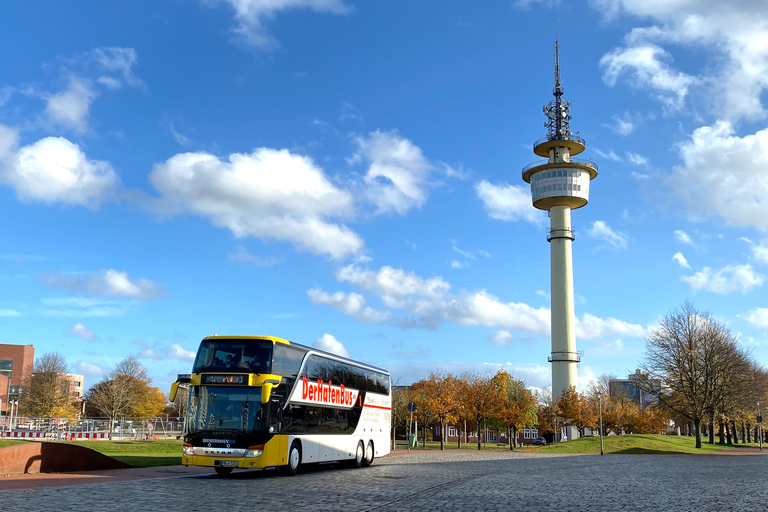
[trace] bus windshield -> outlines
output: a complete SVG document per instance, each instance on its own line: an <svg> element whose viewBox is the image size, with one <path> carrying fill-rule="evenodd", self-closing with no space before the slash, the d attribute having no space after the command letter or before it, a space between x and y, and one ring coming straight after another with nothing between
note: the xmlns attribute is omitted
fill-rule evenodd
<svg viewBox="0 0 768 512"><path fill-rule="evenodd" d="M204 340L201 344L193 366L193 373L208 371L245 371L253 373L270 373L272 357L272 341L238 339L218 339L216 340Z"/></svg>
<svg viewBox="0 0 768 512"><path fill-rule="evenodd" d="M247 434L264 430L265 426L261 406L261 388L255 387L209 386L193 386L190 390L190 394L187 415L187 425L188 433L192 434L209 431L228 432L235 434Z"/></svg>

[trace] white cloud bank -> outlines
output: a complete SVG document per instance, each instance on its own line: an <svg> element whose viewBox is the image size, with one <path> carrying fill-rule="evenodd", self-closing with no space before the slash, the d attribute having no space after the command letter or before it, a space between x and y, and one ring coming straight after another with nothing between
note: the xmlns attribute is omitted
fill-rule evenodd
<svg viewBox="0 0 768 512"><path fill-rule="evenodd" d="M451 285L440 276L425 279L412 272L386 266L376 271L365 269L355 265L349 265L336 272L337 280L358 286L381 300L388 309L383 311L366 306L366 299L360 293L340 291L332 294L316 288L310 289L308 295L314 304L331 306L352 318L369 323L389 323L406 328L418 328L435 329L445 322L458 325L491 327L506 331L515 330L541 336L550 334L550 310L546 308L535 308L523 303L505 302L485 290L450 293ZM600 318L586 313L581 319L577 319L577 336L584 338L597 338L607 335L643 337L646 331L643 327L613 318ZM498 344L505 339L503 334L497 334L495 339Z"/></svg>
<svg viewBox="0 0 768 512"><path fill-rule="evenodd" d="M260 148L249 154L234 153L226 161L207 153L186 153L175 155L163 163L155 165L150 175L150 180L156 189L162 193L161 206L168 213L190 212L207 218L216 226L227 228L237 237L254 237L287 241L299 248L318 254L327 254L335 258L341 258L357 252L364 246L363 239L345 225L335 223L329 219L351 216L355 210L350 192L335 187L322 170L308 157L293 154L287 150Z"/></svg>

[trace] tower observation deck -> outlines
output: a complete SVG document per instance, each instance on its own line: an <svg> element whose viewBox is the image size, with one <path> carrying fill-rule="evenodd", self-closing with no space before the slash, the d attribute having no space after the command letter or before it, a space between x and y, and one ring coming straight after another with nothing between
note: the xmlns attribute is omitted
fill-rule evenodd
<svg viewBox="0 0 768 512"><path fill-rule="evenodd" d="M590 160L572 158L585 150L586 142L577 134L572 134L570 127L570 102L565 99L561 82L559 58L559 41L554 46L555 86L553 90L553 99L542 108L546 116L547 137L534 142L533 153L546 159L527 165L522 171L522 179L531 186L532 203L535 208L549 211L550 227L547 239L550 243L551 269L551 354L547 359L552 365L552 392L557 399L565 389L577 386L576 368L581 356L576 349L572 254L572 243L575 237L571 224L571 210L583 207L588 203L590 183L598 174L597 165Z"/></svg>

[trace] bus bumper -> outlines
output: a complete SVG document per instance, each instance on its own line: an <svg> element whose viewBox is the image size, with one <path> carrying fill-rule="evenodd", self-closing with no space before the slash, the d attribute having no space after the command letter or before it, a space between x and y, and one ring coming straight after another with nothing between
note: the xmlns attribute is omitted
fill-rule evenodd
<svg viewBox="0 0 768 512"><path fill-rule="evenodd" d="M216 467L231 467L234 469L262 469L266 467L264 457L234 458L220 458L207 456L191 455L182 455L182 464L189 466ZM236 465L231 464L236 462Z"/></svg>

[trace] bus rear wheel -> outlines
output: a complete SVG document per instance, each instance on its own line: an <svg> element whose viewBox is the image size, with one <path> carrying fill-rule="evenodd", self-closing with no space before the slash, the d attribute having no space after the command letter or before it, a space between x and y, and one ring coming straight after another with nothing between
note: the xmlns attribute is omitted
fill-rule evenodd
<svg viewBox="0 0 768 512"><path fill-rule="evenodd" d="M374 446L372 441L369 440L362 463L362 467L366 467L370 466L373 462L374 458Z"/></svg>
<svg viewBox="0 0 768 512"><path fill-rule="evenodd" d="M363 441L359 441L356 448L355 453L355 457L349 461L349 466L355 468L359 468L363 467L363 465L365 458L365 451Z"/></svg>
<svg viewBox="0 0 768 512"><path fill-rule="evenodd" d="M299 442L295 440L292 444L288 454L288 458L287 465L283 467L283 472L285 475L292 476L296 475L299 471L301 463L301 446Z"/></svg>
<svg viewBox="0 0 768 512"><path fill-rule="evenodd" d="M234 468L228 467L224 467L218 466L214 468L218 476L223 477L229 476L232 472Z"/></svg>

